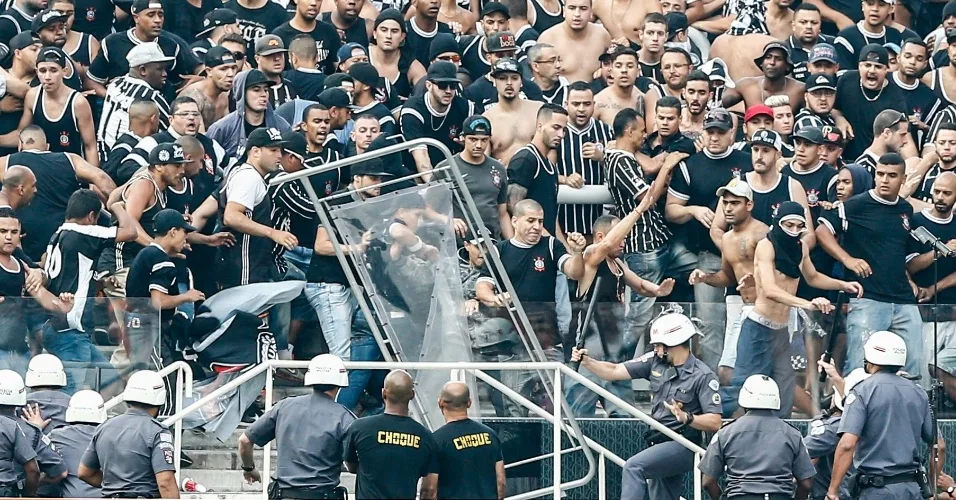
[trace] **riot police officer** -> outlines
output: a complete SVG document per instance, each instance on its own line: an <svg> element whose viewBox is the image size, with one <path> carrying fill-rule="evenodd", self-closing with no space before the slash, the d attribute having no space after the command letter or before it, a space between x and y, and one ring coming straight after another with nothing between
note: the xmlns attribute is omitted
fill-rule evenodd
<svg viewBox="0 0 956 500"><path fill-rule="evenodd" d="M63 458L69 475L60 483L59 496L66 498L98 498L103 496L100 488L92 486L81 480L77 475L81 458L91 442L98 425L102 424L106 419L106 412L102 396L97 392L90 390L81 390L71 397L65 413L65 419L67 424L54 430L49 436L54 445Z"/></svg>
<svg viewBox="0 0 956 500"><path fill-rule="evenodd" d="M95 487L100 487L105 498L179 498L179 491L175 478L173 437L171 432L155 418L166 401L167 396L163 378L156 371L142 370L131 374L123 393L123 398L128 407L127 413L115 417L99 426L81 459L77 474L80 479Z"/></svg>
<svg viewBox="0 0 956 500"><path fill-rule="evenodd" d="M348 409L335 401L340 389L348 386L348 374L341 359L331 354L322 354L311 359L304 381L304 386L313 386L312 394L288 398L281 401L246 430L239 440L239 453L245 478L250 484L262 480L253 460L253 444L261 446L276 439L279 452L276 477L270 486L270 499L325 499L346 500L347 490L339 486L343 456L344 438L355 417Z"/></svg>
<svg viewBox="0 0 956 500"><path fill-rule="evenodd" d="M918 385L896 374L906 363L907 351L904 339L888 331L879 331L872 334L864 345L864 368L871 376L854 387L844 400L844 411L839 431L842 436L834 457L833 471L827 496L827 500L838 500L839 487L851 464L857 468L856 480L851 483L851 497L863 499L877 499L914 500L922 498L921 486L925 486L925 477L920 470L920 441L931 444L933 435L933 421L927 395Z"/></svg>
<svg viewBox="0 0 956 500"><path fill-rule="evenodd" d="M0 497L35 496L40 476L40 471L32 443L20 427L20 420L13 415L13 409L26 404L26 389L20 376L11 370L0 370ZM23 475L18 474L22 469Z"/></svg>
<svg viewBox="0 0 956 500"><path fill-rule="evenodd" d="M869 377L863 368L856 368L845 379L841 379L834 368L831 378L834 382L835 390L832 396L830 408L817 418L811 421L807 436L804 437L804 443L812 460L816 460L816 474L813 479L813 483L810 498L814 500L824 500L830 483L834 453L839 442L839 426L842 419L844 395L849 393L855 385ZM839 500L847 500L851 497L845 480L839 491ZM834 366L821 360L821 365L830 368ZM832 373L828 368L827 373Z"/></svg>
<svg viewBox="0 0 956 500"><path fill-rule="evenodd" d="M587 350L574 348L571 361L581 360L581 367L606 380L648 379L653 393L652 417L692 441L702 443L702 433L716 431L721 425L721 401L718 392L719 385L716 374L690 352L690 339L699 333L691 320L680 313L668 313L655 320L651 327L650 340L655 349L634 360L618 364L595 360L587 355ZM623 473L621 498L642 500L647 490L653 499L679 499L684 476L693 469L694 452L656 431L650 431L645 438L649 447L627 460Z"/></svg>
<svg viewBox="0 0 956 500"><path fill-rule="evenodd" d="M703 486L713 500L720 500L722 492L717 480L723 474L727 475L726 498L737 500L775 500L806 499L812 487L812 478L815 472L800 433L773 413L781 408L780 391L775 381L764 375L752 375L745 380L738 397L738 405L748 411L744 415L719 430L712 440L698 467L704 475ZM796 479L796 492L794 492L794 479Z"/></svg>
<svg viewBox="0 0 956 500"><path fill-rule="evenodd" d="M25 379L26 385L31 391L27 396L27 406L34 410L38 409L43 419L50 422L43 427L43 432L48 435L55 429L65 424L65 413L70 401L70 395L62 390L67 384L67 377L61 359L51 354L42 353L35 356L31 359Z"/></svg>
<svg viewBox="0 0 956 500"><path fill-rule="evenodd" d="M10 400L11 404L0 405L0 418L12 419L17 423L21 431L36 454L37 463L41 472L48 476L44 481L44 486L61 481L67 474L65 466L61 457L55 450L48 436L44 435L41 428L32 422L18 418L17 411L23 409L26 402L26 388L23 380L20 375L9 370L2 370L0 378L0 392L8 392L15 395L23 393L22 399L18 396ZM25 470L17 466L18 481L26 481Z"/></svg>

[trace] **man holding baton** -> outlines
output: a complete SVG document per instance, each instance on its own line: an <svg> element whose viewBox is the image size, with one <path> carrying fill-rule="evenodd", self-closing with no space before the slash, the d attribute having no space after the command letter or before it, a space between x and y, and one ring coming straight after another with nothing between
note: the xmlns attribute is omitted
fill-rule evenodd
<svg viewBox="0 0 956 500"><path fill-rule="evenodd" d="M660 317L651 325L650 340L655 349L634 360L616 364L591 358L587 349L573 348L571 362L581 362L581 366L601 378L607 380L647 379L654 393L651 417L693 442L701 445L703 432L715 432L721 425L721 402L717 378L713 371L691 353L689 340L699 333L691 320L680 313L668 313ZM649 430L645 439L650 446L626 461L623 473L621 498L625 500L644 500L646 491L653 500L675 500L680 498L684 475L692 470L695 453L655 430Z"/></svg>

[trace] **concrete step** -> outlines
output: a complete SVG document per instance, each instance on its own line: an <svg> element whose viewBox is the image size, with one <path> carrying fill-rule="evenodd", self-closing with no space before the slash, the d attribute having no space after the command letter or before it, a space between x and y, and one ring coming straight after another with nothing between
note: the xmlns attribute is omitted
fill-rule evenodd
<svg viewBox="0 0 956 500"><path fill-rule="evenodd" d="M189 478L206 487L210 492L219 493L252 493L261 492L262 483L247 484L243 477L241 470L186 469L185 469L181 473L181 479ZM341 485L347 489L350 493L354 493L355 487L355 475L347 472L343 472L340 479Z"/></svg>

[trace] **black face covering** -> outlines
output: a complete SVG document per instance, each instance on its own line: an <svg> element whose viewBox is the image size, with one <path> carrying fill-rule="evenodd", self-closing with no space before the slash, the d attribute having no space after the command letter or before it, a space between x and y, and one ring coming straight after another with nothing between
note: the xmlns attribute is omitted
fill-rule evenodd
<svg viewBox="0 0 956 500"><path fill-rule="evenodd" d="M796 202L789 201L781 204L773 215L772 227L767 237L774 247L775 255L774 263L776 270L791 278L797 278L801 277L800 264L802 257L802 250L800 238L802 234L790 234L783 227L783 222L790 220L798 220L806 223L804 207Z"/></svg>

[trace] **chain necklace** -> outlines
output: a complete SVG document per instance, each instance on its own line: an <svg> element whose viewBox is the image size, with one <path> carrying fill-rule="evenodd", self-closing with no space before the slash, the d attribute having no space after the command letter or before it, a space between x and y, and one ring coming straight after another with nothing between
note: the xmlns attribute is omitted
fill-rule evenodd
<svg viewBox="0 0 956 500"><path fill-rule="evenodd" d="M886 84L882 87L874 98L867 97L867 90L863 86L863 80L861 75L860 84L860 89L863 96L868 102L873 102L877 101L880 97L883 91L886 87Z"/></svg>

